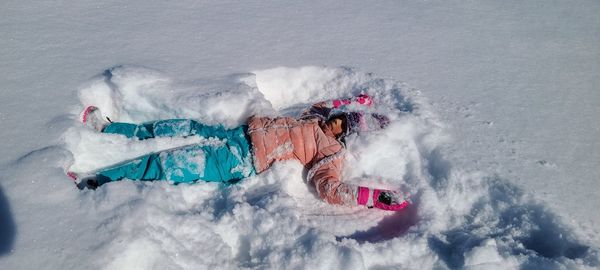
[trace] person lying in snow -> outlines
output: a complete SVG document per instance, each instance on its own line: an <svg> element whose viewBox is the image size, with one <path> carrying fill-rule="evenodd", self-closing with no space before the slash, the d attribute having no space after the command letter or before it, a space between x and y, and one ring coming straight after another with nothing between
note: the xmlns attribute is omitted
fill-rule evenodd
<svg viewBox="0 0 600 270"><path fill-rule="evenodd" d="M89 106L82 112L81 119L84 124L103 133L118 134L142 140L158 137L195 136L206 138L206 142L153 153L111 166L84 177L72 172L67 172L80 189L86 188L93 189L106 183L126 179L147 181L154 180L166 180L176 183L191 183L200 180L211 182L225 182L232 183L247 177L264 172L276 161L285 160L298 160L307 170L307 180L314 185L319 196L328 203L348 206L363 205L391 211L398 211L408 206L409 202L401 192L351 185L341 181L342 167L345 152L344 137L355 132L381 129L388 125L389 119L381 114L346 111L346 107L357 106L371 106L373 100L365 94L352 98L318 103L303 112L298 119L287 117L269 117L253 116L249 118L246 125L231 129L226 129L221 126L209 126L190 119L171 119L139 124L112 122L104 119L97 107Z"/></svg>

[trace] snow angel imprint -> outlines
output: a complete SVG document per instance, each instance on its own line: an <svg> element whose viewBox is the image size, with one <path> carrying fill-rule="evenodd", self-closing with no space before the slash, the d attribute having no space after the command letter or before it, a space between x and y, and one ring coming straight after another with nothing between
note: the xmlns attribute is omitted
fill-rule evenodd
<svg viewBox="0 0 600 270"><path fill-rule="evenodd" d="M67 172L80 189L88 188L93 189L105 184L125 179L146 181L157 180L166 180L176 183L191 183L200 181L233 183L247 177L264 172L276 161L289 160L298 160L307 170L307 181L314 185L320 198L331 204L351 206L360 205L386 210L397 211L409 206L409 201L402 192L352 185L341 181L342 167L345 156L344 138L349 134L385 128L389 123L389 119L383 115L350 110L349 108L366 107L372 106L373 100L366 93L352 98L320 102L306 109L299 118L251 116L244 125L231 129L226 129L221 126L209 126L190 119L170 119L138 124L111 122L103 118L99 108L90 105L81 113L81 120L86 126L103 133L118 134L142 140L160 137L176 137L199 136L205 139L201 143L180 147L146 155L110 166L91 173Z"/></svg>

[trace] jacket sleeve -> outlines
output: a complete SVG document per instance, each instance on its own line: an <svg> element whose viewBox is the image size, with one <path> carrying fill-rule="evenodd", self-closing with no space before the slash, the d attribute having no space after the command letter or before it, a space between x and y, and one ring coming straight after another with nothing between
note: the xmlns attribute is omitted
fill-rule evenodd
<svg viewBox="0 0 600 270"><path fill-rule="evenodd" d="M311 107L303 111L300 117L317 116L323 119L328 119L332 113L341 112L346 112L364 109L371 106L373 102L372 98L366 94L361 94L354 97L342 99L335 99L327 101L323 101L318 103L313 104Z"/></svg>
<svg viewBox="0 0 600 270"><path fill-rule="evenodd" d="M357 205L357 186L341 182L340 180L343 158L343 150L341 152L321 160L311 167L307 175L308 180L313 184L320 198L331 204L353 206Z"/></svg>
<svg viewBox="0 0 600 270"><path fill-rule="evenodd" d="M313 104L310 108L304 110L301 115L300 118L312 117L316 116L322 119L327 119L329 116L333 108L330 101L324 101L317 103Z"/></svg>

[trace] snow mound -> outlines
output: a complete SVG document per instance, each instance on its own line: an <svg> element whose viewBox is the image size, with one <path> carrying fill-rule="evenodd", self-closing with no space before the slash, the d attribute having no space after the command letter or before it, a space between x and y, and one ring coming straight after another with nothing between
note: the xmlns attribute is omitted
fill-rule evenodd
<svg viewBox="0 0 600 270"><path fill-rule="evenodd" d="M240 125L249 115L296 115L313 102L368 93L377 102L372 110L391 116L392 124L385 130L347 138L349 152L344 173L346 181L385 188L402 189L411 193L414 204L403 212L393 213L369 209L336 207L320 201L311 187L303 181L303 166L293 161L279 163L266 172L229 186L207 183L172 185L162 181L148 182L122 181L105 185L94 191L77 191L64 174L65 169L86 172L151 152L196 142L199 138L165 138L143 141L131 140L118 135L99 134L83 128L74 119L62 137L63 143L34 151L2 169L2 182L11 199L29 202L31 213L15 213L19 218L10 228L27 233L11 234L17 241L2 239L0 247L12 246L12 253L29 253L31 268L188 269L280 268L341 269L400 268L405 269L515 269L592 268L600 266L597 243L584 229L551 213L545 206L504 179L484 172L471 172L452 167L452 159L443 149L451 140L426 99L417 91L395 81L383 79L348 68L305 67L295 68L282 67L180 83L156 71L139 67L119 66L105 71L78 90L81 104L56 120L73 119L85 105L97 105L111 121L134 122L173 118L192 118L208 124ZM3 220L13 221L11 211L2 211Z"/></svg>

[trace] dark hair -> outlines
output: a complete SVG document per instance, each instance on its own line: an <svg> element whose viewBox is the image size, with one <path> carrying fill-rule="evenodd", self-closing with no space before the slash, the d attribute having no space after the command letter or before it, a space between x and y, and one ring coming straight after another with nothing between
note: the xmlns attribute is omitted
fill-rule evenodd
<svg viewBox="0 0 600 270"><path fill-rule="evenodd" d="M340 119L342 122L341 126L342 130L342 133L337 137L343 137L348 134L348 124L347 113L338 113L329 117L326 122L328 123L335 120L336 119Z"/></svg>

